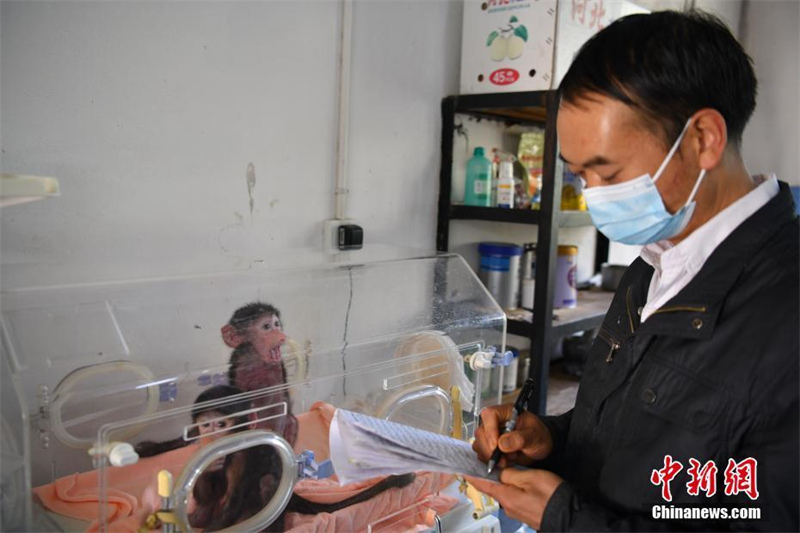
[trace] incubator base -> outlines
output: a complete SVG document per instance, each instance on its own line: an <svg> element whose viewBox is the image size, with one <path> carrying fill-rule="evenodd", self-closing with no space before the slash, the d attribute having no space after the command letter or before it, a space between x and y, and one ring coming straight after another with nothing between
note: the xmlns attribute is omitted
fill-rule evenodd
<svg viewBox="0 0 800 533"><path fill-rule="evenodd" d="M1 531L85 531L90 528L113 531L137 528L160 510L196 529L234 527L258 516L259 522L246 530L290 529L289 516L324 518L370 500L373 512L351 527L340 525L335 531L365 530L368 524L412 507L425 510L425 518L450 524L444 531L496 531L494 520L444 512L467 498L438 498L448 480L426 473L409 482L396 475L370 493L372 486L332 488L302 480L282 481L296 475L297 466L279 448L298 454L310 449L319 464L329 457L328 431L334 408L342 408L436 433L468 440L480 407L499 402L502 368L466 364L493 346L504 354L506 318L464 260L451 254L434 257L366 264L338 264L287 271L255 271L3 291L0 318L0 373L3 377L3 435L3 456L18 458L17 466L4 459L2 475L19 487L10 497L4 491ZM256 443L251 432L272 432L285 447ZM163 495L157 481L165 471L173 476ZM430 498L429 508L413 503Z"/></svg>
<svg viewBox="0 0 800 533"><path fill-rule="evenodd" d="M445 532L472 533L501 533L500 523L497 517L491 514L482 517L477 520L474 518L475 508L471 502L468 502L455 508L443 516L440 520L441 527L438 531ZM430 532L437 532L438 529L431 529Z"/></svg>

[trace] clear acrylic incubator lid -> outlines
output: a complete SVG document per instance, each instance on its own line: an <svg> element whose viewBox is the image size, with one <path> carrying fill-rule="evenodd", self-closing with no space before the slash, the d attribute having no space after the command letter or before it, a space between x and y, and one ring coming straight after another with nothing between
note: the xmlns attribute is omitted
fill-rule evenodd
<svg viewBox="0 0 800 533"><path fill-rule="evenodd" d="M251 271L189 277L9 291L2 293L3 529L119 530L158 527L158 509L169 503L179 529L285 530L292 524L295 494L312 494L331 475L327 434L334 408L343 408L463 439L471 436L479 407L499 401L503 367L474 370L465 360L492 347L504 352L506 317L460 255L442 255L437 257L279 271ZM400 478L397 486L418 484L435 493L436 481ZM232 487L244 487L249 479L255 489L242 499Z"/></svg>

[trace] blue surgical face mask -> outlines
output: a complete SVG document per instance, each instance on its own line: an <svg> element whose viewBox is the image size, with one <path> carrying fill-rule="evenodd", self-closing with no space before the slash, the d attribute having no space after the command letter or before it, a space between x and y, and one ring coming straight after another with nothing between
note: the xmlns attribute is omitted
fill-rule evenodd
<svg viewBox="0 0 800 533"><path fill-rule="evenodd" d="M656 242L673 237L685 229L693 214L696 206L694 198L706 172L702 170L685 205L674 214L668 212L658 191L655 184L678 148L691 122L690 118L653 178L647 173L635 179L614 185L586 188L582 191L594 224L609 239L620 243L642 245Z"/></svg>

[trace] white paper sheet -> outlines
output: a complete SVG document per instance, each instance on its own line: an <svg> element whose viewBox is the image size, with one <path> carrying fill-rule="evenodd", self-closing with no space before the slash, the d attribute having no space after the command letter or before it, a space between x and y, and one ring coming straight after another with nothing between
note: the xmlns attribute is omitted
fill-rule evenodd
<svg viewBox="0 0 800 533"><path fill-rule="evenodd" d="M468 475L497 480L497 470L491 476L487 475L487 465L479 460L469 443L460 440L396 423L337 408L332 421L330 431L330 449L333 466L341 484L345 484L375 477L419 471L432 471Z"/></svg>

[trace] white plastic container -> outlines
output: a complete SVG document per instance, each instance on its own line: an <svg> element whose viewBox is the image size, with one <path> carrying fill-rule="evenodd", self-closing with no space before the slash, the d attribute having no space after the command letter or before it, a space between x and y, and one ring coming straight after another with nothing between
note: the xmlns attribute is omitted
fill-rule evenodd
<svg viewBox="0 0 800 533"><path fill-rule="evenodd" d="M510 161L501 161L499 169L499 174L497 186L497 202L496 206L499 208L505 208L509 209L514 207L514 190L513 163Z"/></svg>
<svg viewBox="0 0 800 533"><path fill-rule="evenodd" d="M512 351L513 357L510 363L506 368L503 376L502 393L507 395L517 389L517 385L518 369L519 355L517 351Z"/></svg>
<svg viewBox="0 0 800 533"><path fill-rule="evenodd" d="M521 308L533 311L534 302L535 290L535 279L523 279L521 287Z"/></svg>
<svg viewBox="0 0 800 533"><path fill-rule="evenodd" d="M520 286L519 279L520 259L524 250L521 246L510 243L501 243L485 242L478 245L480 261L479 277L493 297L503 309L511 310L518 308Z"/></svg>
<svg viewBox="0 0 800 533"><path fill-rule="evenodd" d="M555 289L553 308L573 308L577 306L577 286L576 282L577 268L577 258L578 250L577 246L570 245L558 246Z"/></svg>

